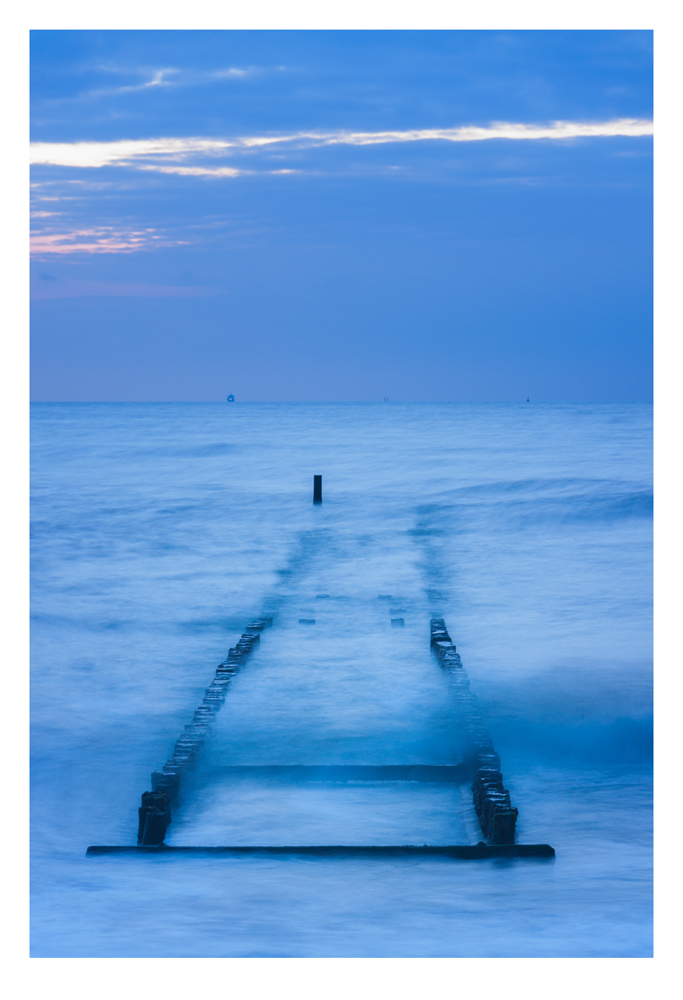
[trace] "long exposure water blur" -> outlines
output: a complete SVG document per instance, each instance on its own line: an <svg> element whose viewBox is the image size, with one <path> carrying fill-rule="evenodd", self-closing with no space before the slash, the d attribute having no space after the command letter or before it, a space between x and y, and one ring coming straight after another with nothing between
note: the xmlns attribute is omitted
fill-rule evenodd
<svg viewBox="0 0 683 1000"><path fill-rule="evenodd" d="M651 893L651 407L645 405L435 404L245 404L33 404L32 495L32 955L37 956L649 956L652 950ZM476 695L518 814L517 842L553 844L556 859L460 861L436 857L372 858L84 855L89 844L135 844L139 800L202 698L215 669L251 618L263 612L275 617L252 658L234 679L194 777L174 811L166 842L179 845L320 844L465 844L481 839L467 786L399 781L304 781L226 770L237 765L454 763L458 758L456 707L448 676L429 652L429 615L444 616ZM312 505L312 475L323 475L323 505Z"/></svg>

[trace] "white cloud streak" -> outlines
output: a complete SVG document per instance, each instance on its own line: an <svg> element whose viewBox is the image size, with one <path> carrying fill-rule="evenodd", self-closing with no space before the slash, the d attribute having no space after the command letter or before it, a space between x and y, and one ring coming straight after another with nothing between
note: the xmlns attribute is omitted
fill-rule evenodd
<svg viewBox="0 0 683 1000"><path fill-rule="evenodd" d="M255 68L242 69L235 67L215 71L209 74L210 77L214 79L222 79L237 78L252 75L256 72Z"/></svg>
<svg viewBox="0 0 683 1000"><path fill-rule="evenodd" d="M233 177L244 175L263 174L290 174L299 173L302 171L291 169L284 169L260 171L245 170L229 167L208 167L198 166L194 167L174 166L164 166L152 164L146 164L138 167L138 169L182 176L198 176L210 178Z"/></svg>
<svg viewBox="0 0 683 1000"><path fill-rule="evenodd" d="M159 170L164 161L180 161L199 156L217 156L272 147L308 148L337 145L360 146L430 141L453 142L470 142L492 140L567 140L580 138L633 137L653 135L653 121L630 118L599 123L554 121L546 125L514 123L493 123L488 126L465 126L455 128L368 132L300 132L282 135L247 136L230 139L190 138L165 138L106 142L36 143L31 144L31 160L32 164L93 168L119 165ZM167 172L201 175L199 167L163 169ZM235 176L242 171L221 168L223 176ZM209 167L202 172L207 175Z"/></svg>
<svg viewBox="0 0 683 1000"><path fill-rule="evenodd" d="M221 177L235 177L245 173L252 173L252 171L245 171L229 167L220 167L216 168L196 166L197 167L171 166L164 166L152 164L140 165L138 169L143 170L183 176L199 176L220 178Z"/></svg>
<svg viewBox="0 0 683 1000"><path fill-rule="evenodd" d="M94 98L104 98L161 87L195 87L218 81L239 80L270 71L266 68L252 66L246 67L228 67L216 70L200 71L186 70L170 67L158 69L134 69L106 65L97 67L100 72L128 76L146 76L143 82L112 87L102 87L80 93L74 97L49 99L49 104L62 104L74 101L90 100ZM276 67L276 71L282 71L287 67Z"/></svg>
<svg viewBox="0 0 683 1000"><path fill-rule="evenodd" d="M230 144L219 140L201 139L181 139L163 138L150 140L128 140L109 142L41 143L31 143L31 163L81 167L101 167L120 164L125 165L133 164L137 160L153 158L179 158L193 154L210 154L224 151Z"/></svg>
<svg viewBox="0 0 683 1000"><path fill-rule="evenodd" d="M144 90L151 88L170 85L170 81L165 78L178 72L178 70L171 68L165 68L154 72L151 78L139 84L127 85L111 88L106 88L89 91L85 96L89 98L104 96L115 95Z"/></svg>
<svg viewBox="0 0 683 1000"><path fill-rule="evenodd" d="M169 81L165 78L178 72L175 68L166 68L155 72L150 80L143 82L142 84L125 86L118 88L118 92L142 90L160 86L169 86Z"/></svg>

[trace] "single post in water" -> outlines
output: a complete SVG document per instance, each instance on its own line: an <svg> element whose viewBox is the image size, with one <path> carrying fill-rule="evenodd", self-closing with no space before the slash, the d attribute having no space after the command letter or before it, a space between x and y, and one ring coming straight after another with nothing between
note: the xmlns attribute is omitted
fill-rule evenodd
<svg viewBox="0 0 683 1000"><path fill-rule="evenodd" d="M313 499L313 503L322 503L322 475L314 475Z"/></svg>

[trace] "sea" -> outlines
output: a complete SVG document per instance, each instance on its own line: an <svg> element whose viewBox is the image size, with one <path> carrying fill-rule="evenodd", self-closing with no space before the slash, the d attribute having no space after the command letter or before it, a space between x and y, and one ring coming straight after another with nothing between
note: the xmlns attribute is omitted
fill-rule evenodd
<svg viewBox="0 0 683 1000"><path fill-rule="evenodd" d="M31 953L35 957L649 957L652 953L652 410L647 404L249 403L43 403L32 405L32 858ZM255 615L274 618L254 653L236 677L172 817L167 845L475 845L481 839L468 785L400 780L298 780L275 770L236 771L265 765L450 764L458 761L457 702L450 677L429 650L429 617L444 617L497 753L517 817L517 842L553 845L556 857L461 860L437 856L333 857L293 855L130 854L86 856L88 845L135 845L140 799L204 696L217 666ZM322 475L323 503L312 504L313 475Z"/></svg>

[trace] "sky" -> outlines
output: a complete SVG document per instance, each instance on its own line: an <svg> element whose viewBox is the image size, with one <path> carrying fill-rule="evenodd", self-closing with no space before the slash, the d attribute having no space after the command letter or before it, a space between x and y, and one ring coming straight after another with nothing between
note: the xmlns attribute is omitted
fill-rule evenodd
<svg viewBox="0 0 683 1000"><path fill-rule="evenodd" d="M34 31L31 38L32 176L32 399L39 401L222 401L231 392L238 401L374 401L647 402L652 396L652 33L648 31Z"/></svg>

